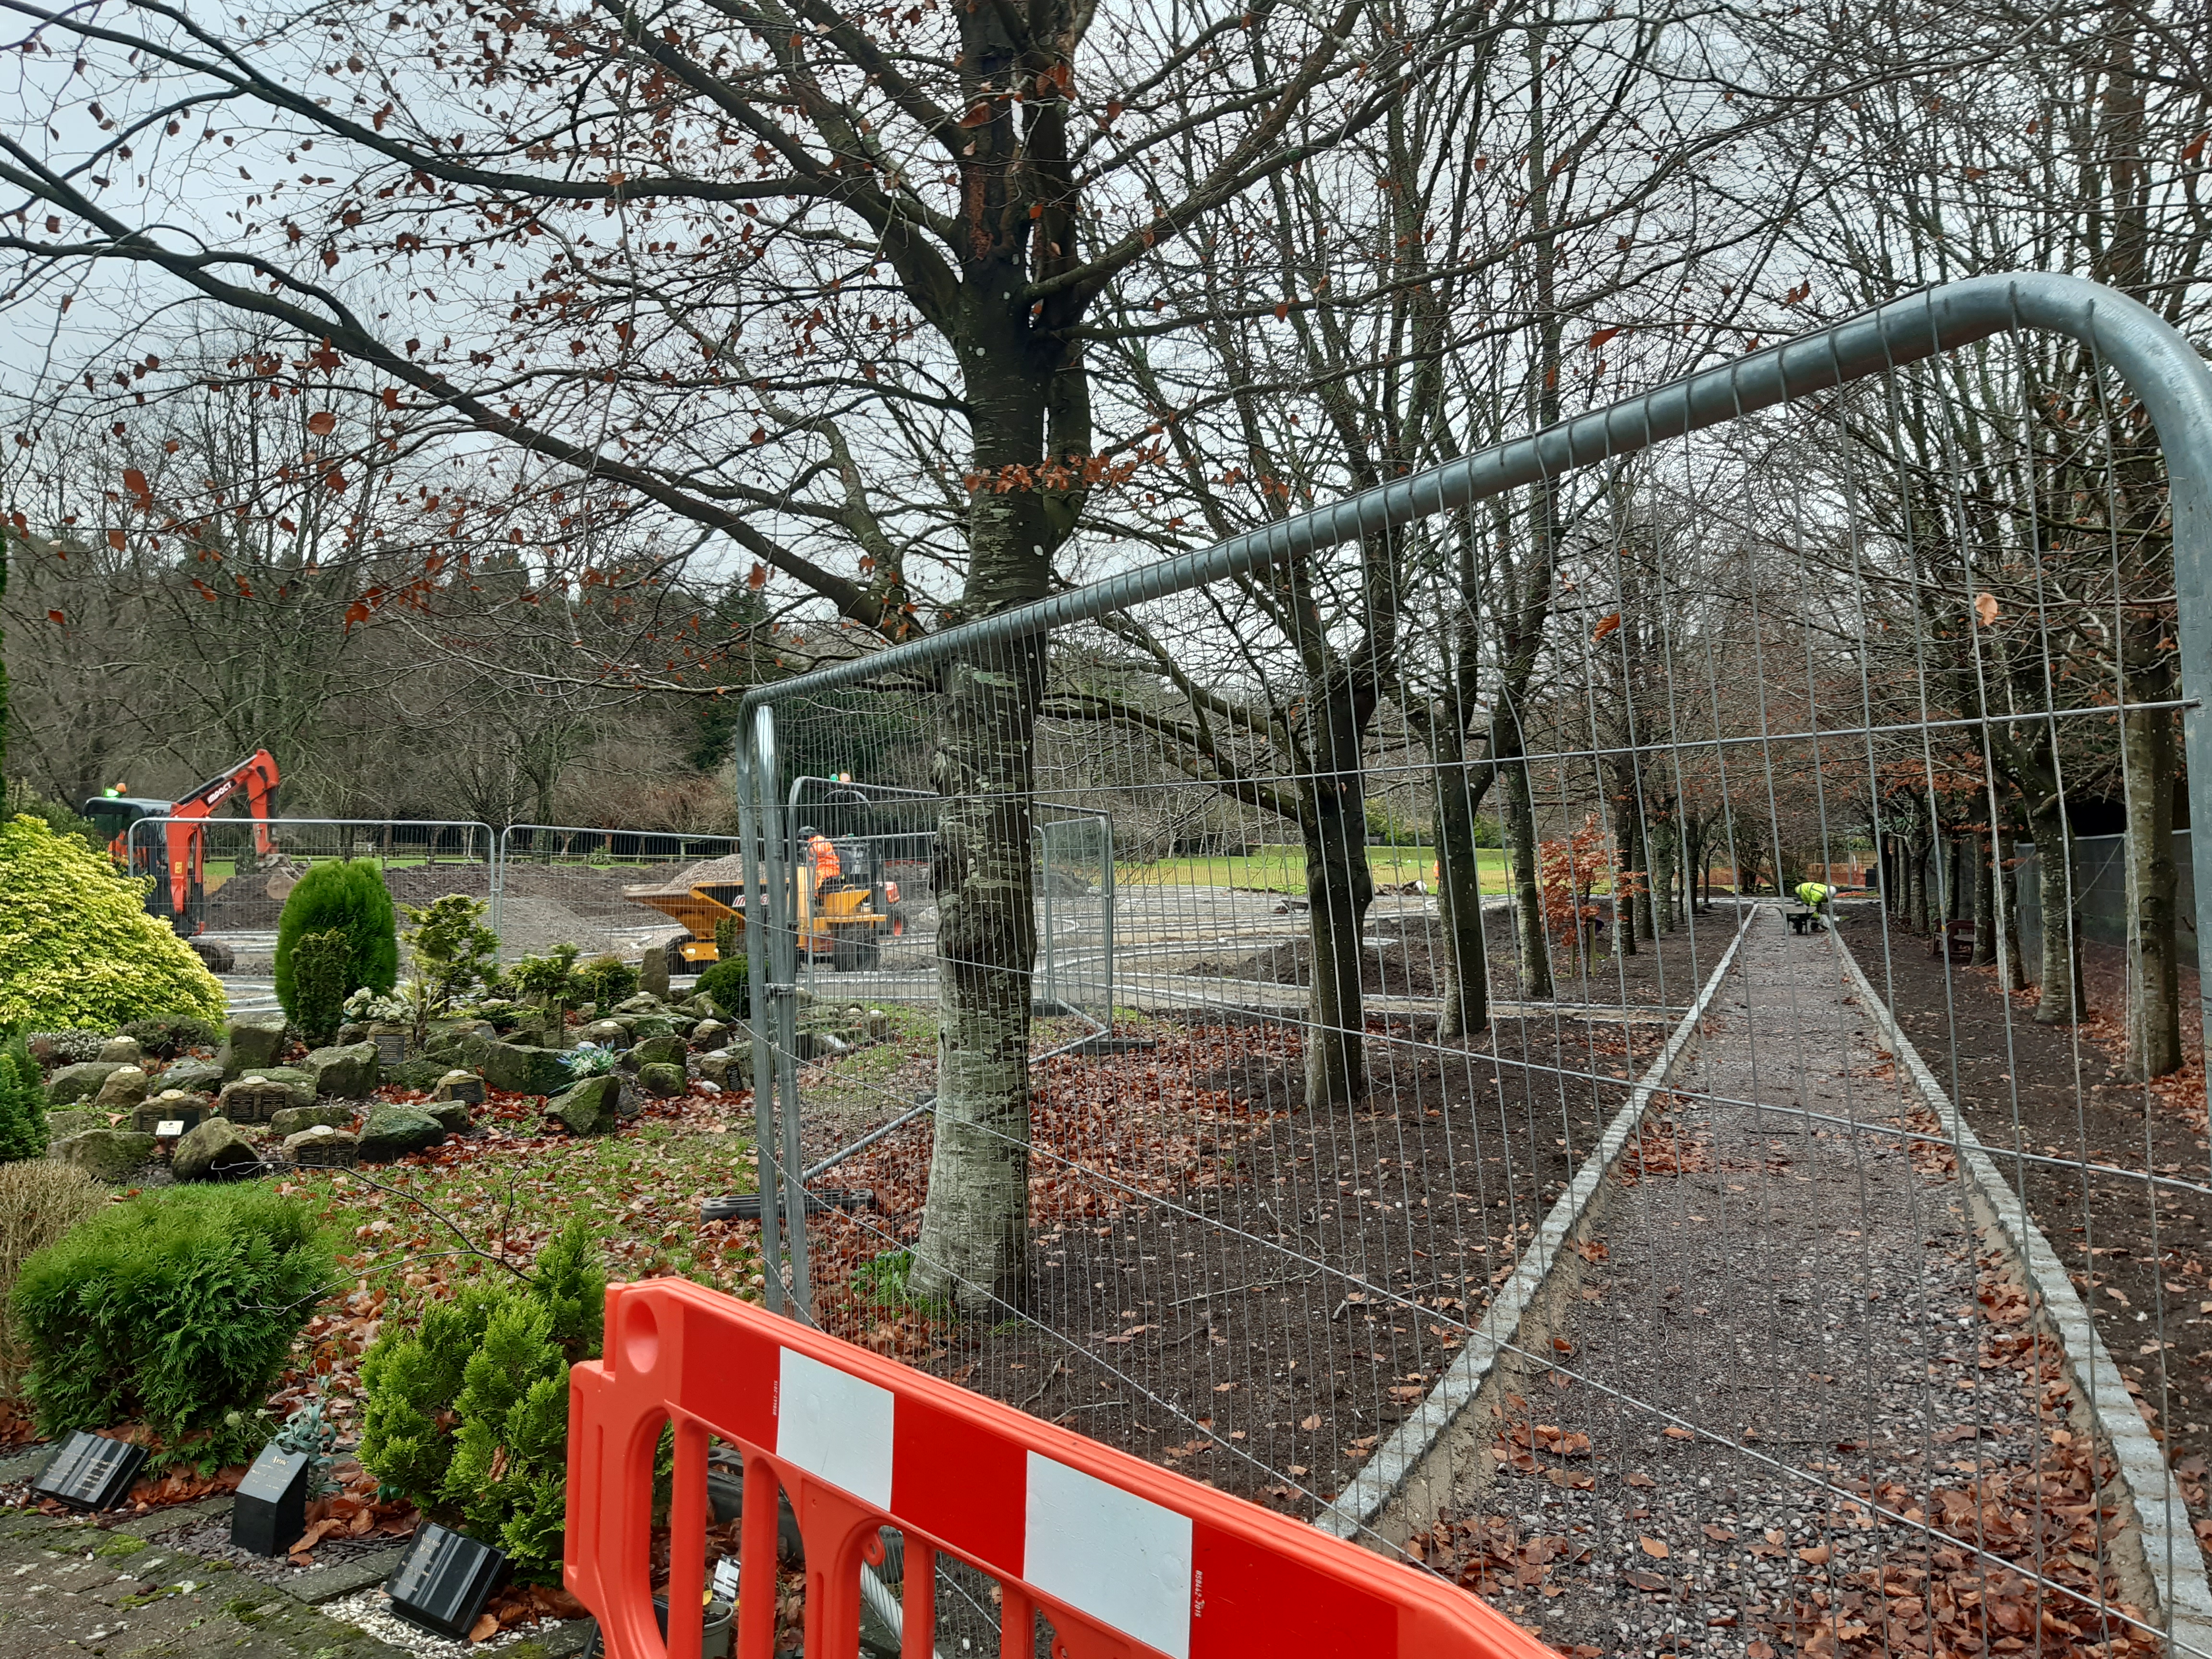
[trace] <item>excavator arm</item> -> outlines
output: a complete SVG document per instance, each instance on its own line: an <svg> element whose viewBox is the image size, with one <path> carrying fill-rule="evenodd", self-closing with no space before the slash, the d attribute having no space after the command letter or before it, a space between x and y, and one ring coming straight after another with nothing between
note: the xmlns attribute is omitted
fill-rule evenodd
<svg viewBox="0 0 2212 1659"><path fill-rule="evenodd" d="M170 816L179 817L207 817L241 789L246 794L248 814L256 821L256 853L265 857L275 853L275 842L267 825L274 812L275 794L279 781L278 766L266 750L257 750L252 755L198 786L176 803Z"/></svg>
<svg viewBox="0 0 2212 1659"><path fill-rule="evenodd" d="M189 937L201 931L204 895L205 836L199 824L242 789L249 814L255 821L255 847L261 856L273 855L276 847L270 829L279 778L277 764L265 749L203 782L175 802L111 794L87 801L84 812L110 836L111 853L136 873L156 878L148 902L153 913L168 916L179 934ZM131 837L131 824L148 818L162 820L157 844L143 838L135 845Z"/></svg>

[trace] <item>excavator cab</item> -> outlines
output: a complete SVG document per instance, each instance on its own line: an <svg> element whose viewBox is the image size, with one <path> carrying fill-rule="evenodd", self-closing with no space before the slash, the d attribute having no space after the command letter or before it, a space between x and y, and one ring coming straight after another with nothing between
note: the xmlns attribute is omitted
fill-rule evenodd
<svg viewBox="0 0 2212 1659"><path fill-rule="evenodd" d="M275 851L275 842L267 825L274 812L278 773L274 759L264 749L204 782L177 802L107 793L86 801L82 814L108 836L111 855L132 875L153 878L146 899L149 913L167 918L179 937L193 937L204 929L205 836L199 824L234 795L243 792L249 816L257 822L254 835L257 851L264 856ZM132 826L148 818L169 820L163 829L132 836Z"/></svg>
<svg viewBox="0 0 2212 1659"><path fill-rule="evenodd" d="M131 827L142 820L172 818L177 804L161 799L105 795L86 801L82 814L108 838L111 855L133 876L153 878L145 899L149 913L170 919L173 931L181 937L195 936L204 927L204 841L197 830L172 825L165 831L131 836Z"/></svg>

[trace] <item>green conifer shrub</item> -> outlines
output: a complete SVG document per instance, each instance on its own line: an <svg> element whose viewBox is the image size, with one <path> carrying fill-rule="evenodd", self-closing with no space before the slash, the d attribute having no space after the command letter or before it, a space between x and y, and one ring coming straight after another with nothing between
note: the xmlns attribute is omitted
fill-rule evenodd
<svg viewBox="0 0 2212 1659"><path fill-rule="evenodd" d="M117 877L110 860L75 838L58 836L41 820L24 814L0 825L0 1029L112 1031L125 1023L157 1015L181 1015L214 1022L225 1018L226 1005L221 985L164 920L146 913L146 881Z"/></svg>
<svg viewBox="0 0 2212 1659"><path fill-rule="evenodd" d="M575 1218L539 1252L529 1284L471 1285L451 1301L429 1305L414 1331L390 1330L365 1355L361 1371L367 1398L359 1458L383 1487L507 1553L517 1574L527 1581L558 1583L564 1508L569 1366L600 1353L606 1278L597 1241L583 1218Z"/></svg>
<svg viewBox="0 0 2212 1659"><path fill-rule="evenodd" d="M617 1004L636 994L640 984L639 970L614 955L606 954L591 959L574 970L574 980L580 995L595 1002L602 1017Z"/></svg>
<svg viewBox="0 0 2212 1659"><path fill-rule="evenodd" d="M741 955L726 957L711 965L699 976L694 991L708 997L725 1017L735 1019L750 1019L751 991L748 958Z"/></svg>
<svg viewBox="0 0 2212 1659"><path fill-rule="evenodd" d="M10 1035L0 1048L0 1164L44 1157L49 1142L42 1073L20 1032Z"/></svg>
<svg viewBox="0 0 2212 1659"><path fill-rule="evenodd" d="M398 977L398 955L396 911L378 867L365 860L317 864L301 878L287 898L279 921L273 969L277 997L288 1017L296 1024L301 1018L293 955L302 936L334 930L343 933L350 944L339 1001L362 988L379 993L390 993Z"/></svg>
<svg viewBox="0 0 2212 1659"><path fill-rule="evenodd" d="M250 1459L266 1435L259 1410L281 1373L289 1347L327 1287L332 1260L321 1225L308 1205L251 1184L161 1188L109 1207L29 1259L14 1286L13 1310L33 1358L27 1386L44 1437L140 1421L161 1437L155 1469L191 1464L205 1471Z"/></svg>
<svg viewBox="0 0 2212 1659"><path fill-rule="evenodd" d="M294 1024L311 1047L324 1044L333 1036L343 1017L345 1000L356 988L346 983L352 955L352 940L343 929L331 928L302 934L294 944L290 962L295 1006L289 1011Z"/></svg>

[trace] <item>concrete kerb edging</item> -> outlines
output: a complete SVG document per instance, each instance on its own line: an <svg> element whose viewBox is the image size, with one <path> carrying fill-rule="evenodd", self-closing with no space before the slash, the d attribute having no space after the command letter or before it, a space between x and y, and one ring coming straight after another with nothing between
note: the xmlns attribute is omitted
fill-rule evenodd
<svg viewBox="0 0 2212 1659"><path fill-rule="evenodd" d="M2153 1437L2056 1252L1895 1020L1849 948L1838 940L1838 949L1860 1002L1930 1111L1938 1118L1971 1179L1970 1194L1985 1232L1999 1240L2027 1281L2039 1323L2059 1341L2074 1389L2096 1432L2112 1450L2126 1508L2132 1511L2140 1540L2142 1572L2175 1648L2212 1655L2212 1595L2203 1558L2159 1442Z"/></svg>
<svg viewBox="0 0 2212 1659"><path fill-rule="evenodd" d="M1650 1105L1692 1040L1759 908L1747 905L1735 935L1662 1050L1638 1082L1522 1255L1512 1275L1492 1299L1460 1352L1414 1412L1377 1449L1352 1483L1317 1517L1314 1524L1324 1532L1348 1540L1371 1530L1468 1412L1504 1355L1513 1350L1522 1321L1543 1297L1547 1280L1572 1243L1607 1174L1630 1143Z"/></svg>

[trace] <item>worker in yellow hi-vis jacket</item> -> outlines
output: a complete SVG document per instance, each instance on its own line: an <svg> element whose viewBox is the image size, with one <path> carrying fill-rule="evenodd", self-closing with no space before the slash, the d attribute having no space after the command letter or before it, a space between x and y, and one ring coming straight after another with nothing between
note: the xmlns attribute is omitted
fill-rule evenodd
<svg viewBox="0 0 2212 1659"><path fill-rule="evenodd" d="M1799 884L1794 890L1795 895L1811 914L1810 926L1817 929L1820 925L1820 918L1832 919L1831 902L1837 889L1808 879Z"/></svg>

